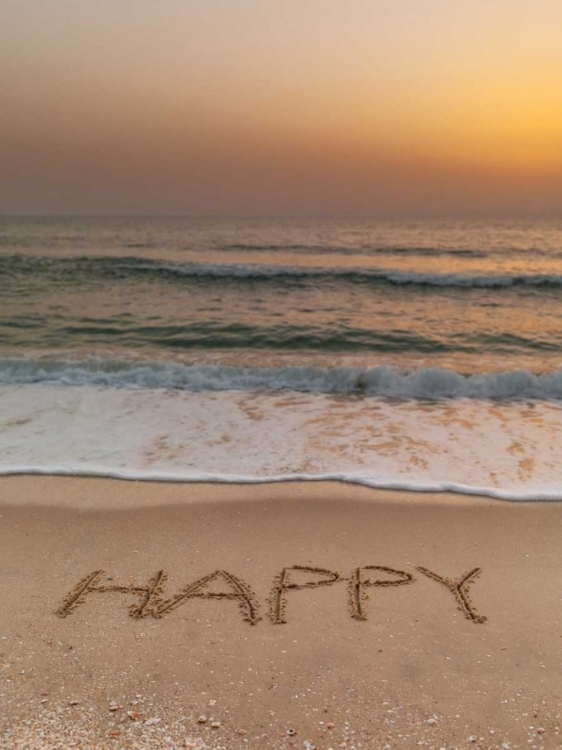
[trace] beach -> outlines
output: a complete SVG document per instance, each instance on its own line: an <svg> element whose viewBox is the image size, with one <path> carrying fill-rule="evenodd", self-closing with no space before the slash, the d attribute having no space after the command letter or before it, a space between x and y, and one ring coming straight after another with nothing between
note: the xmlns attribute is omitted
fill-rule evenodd
<svg viewBox="0 0 562 750"><path fill-rule="evenodd" d="M458 2L404 0L85 3L57 0L51 3L7 2L0 26L2 112L0 137L0 750L562 750L562 8L561 0Z"/></svg>
<svg viewBox="0 0 562 750"><path fill-rule="evenodd" d="M93 747L292 748L481 748L558 747L562 745L560 646L562 637L562 510L557 503L516 503L459 495L383 491L332 482L290 482L256 485L131 482L103 479L19 476L0 479L0 704L0 746L7 748Z"/></svg>
<svg viewBox="0 0 562 750"><path fill-rule="evenodd" d="M0 224L0 469L0 748L151 748L312 750L489 749L562 748L562 547L562 512L561 225L555 221L513 222L222 219L93 217L3 217Z"/></svg>

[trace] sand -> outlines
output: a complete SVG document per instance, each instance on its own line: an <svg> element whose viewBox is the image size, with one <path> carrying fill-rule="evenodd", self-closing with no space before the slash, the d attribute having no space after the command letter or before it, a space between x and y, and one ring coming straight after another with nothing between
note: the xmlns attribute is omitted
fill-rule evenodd
<svg viewBox="0 0 562 750"><path fill-rule="evenodd" d="M163 484L52 477L10 477L0 481L0 748L88 747L93 748L381 748L562 748L562 506L555 504L517 504L472 497L386 492L337 484L284 484L253 486Z"/></svg>

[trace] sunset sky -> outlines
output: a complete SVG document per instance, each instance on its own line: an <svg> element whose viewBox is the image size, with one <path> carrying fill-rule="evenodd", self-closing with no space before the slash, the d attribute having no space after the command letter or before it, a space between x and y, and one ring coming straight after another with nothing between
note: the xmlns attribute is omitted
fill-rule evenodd
<svg viewBox="0 0 562 750"><path fill-rule="evenodd" d="M0 213L259 215L270 216L491 217L562 216L562 0L213 0L48 0L0 0Z"/></svg>

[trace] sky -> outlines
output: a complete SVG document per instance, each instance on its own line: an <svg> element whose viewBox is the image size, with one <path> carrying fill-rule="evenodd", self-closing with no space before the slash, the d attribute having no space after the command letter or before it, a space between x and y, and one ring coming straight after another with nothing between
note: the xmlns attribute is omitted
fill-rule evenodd
<svg viewBox="0 0 562 750"><path fill-rule="evenodd" d="M0 214L145 214L251 216L362 216L388 218L455 217L562 217L562 0L209 0L47 0L0 0Z"/></svg>

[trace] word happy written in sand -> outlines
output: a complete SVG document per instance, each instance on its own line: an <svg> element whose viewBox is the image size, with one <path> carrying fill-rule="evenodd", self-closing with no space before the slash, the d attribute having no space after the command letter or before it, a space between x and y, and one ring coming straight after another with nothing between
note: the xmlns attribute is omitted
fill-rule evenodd
<svg viewBox="0 0 562 750"><path fill-rule="evenodd" d="M129 606L129 614L136 619L149 617L162 618L192 599L224 599L236 601L244 620L253 625L261 620L259 601L250 586L240 578L225 570L217 570L188 584L170 598L165 598L164 591L167 576L164 571L159 571L144 585L103 584L104 571L96 570L80 580L65 597L56 612L61 618L70 615L92 595L103 593L120 593L135 596L136 602ZM268 601L268 616L273 624L285 624L289 592L299 590L330 586L347 581L347 599L350 616L356 620L367 620L366 602L369 588L386 588L413 584L416 580L411 573L385 566L370 565L354 569L348 578L342 577L339 573L322 568L295 565L283 569L274 580ZM446 576L423 567L416 567L417 572L447 588L455 598L458 607L468 619L475 623L484 623L487 618L477 613L469 594L470 586L481 572L481 568L475 568L455 579ZM210 585L219 581L224 590L218 592L210 590Z"/></svg>

